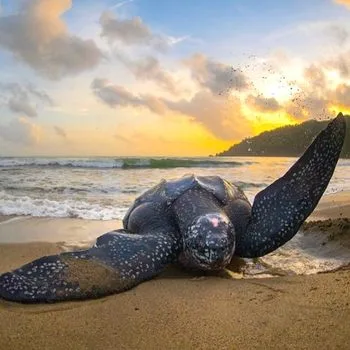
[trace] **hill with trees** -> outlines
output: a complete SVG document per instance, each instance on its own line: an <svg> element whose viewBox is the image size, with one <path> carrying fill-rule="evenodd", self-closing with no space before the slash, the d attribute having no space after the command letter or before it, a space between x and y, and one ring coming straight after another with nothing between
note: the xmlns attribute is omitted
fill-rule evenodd
<svg viewBox="0 0 350 350"><path fill-rule="evenodd" d="M297 157L301 155L311 143L318 133L324 129L328 125L329 121L324 121L310 120L297 125L290 125L278 128L271 131L267 131L262 133L257 136L245 139L239 143L234 145L227 150L223 152L216 154L216 156L265 156L288 157ZM342 150L341 157L344 158L350 158L350 118L348 115L346 118L347 129L345 142Z"/></svg>

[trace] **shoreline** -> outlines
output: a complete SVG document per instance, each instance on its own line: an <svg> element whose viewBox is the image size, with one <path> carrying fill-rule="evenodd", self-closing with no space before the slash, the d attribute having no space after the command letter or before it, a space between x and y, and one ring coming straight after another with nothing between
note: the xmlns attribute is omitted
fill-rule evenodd
<svg viewBox="0 0 350 350"><path fill-rule="evenodd" d="M302 226L298 234L282 248L258 260L244 259L234 259L227 269L237 277L249 279L253 278L274 277L286 275L304 275L333 270L350 264L350 192L341 192L324 196L312 214ZM23 249L40 249L42 256L58 252L87 249L93 245L97 237L116 229L122 228L122 220L90 220L74 218L61 218L18 216L0 216L0 256L6 254L6 250L13 251L14 260L19 254L15 252L19 249L20 255L24 256ZM22 264L17 262L7 268L10 270ZM29 256L24 263L34 260ZM47 247L50 252L46 253L42 246Z"/></svg>
<svg viewBox="0 0 350 350"><path fill-rule="evenodd" d="M56 243L65 243L69 245L85 244L94 240L99 236L110 231L117 229L122 228L122 220L93 220L74 218L18 216L14 215L4 215L0 214L0 244L13 243L47 242ZM313 221L344 218L350 218L350 191L345 191L332 194L324 195L315 209L312 214L308 217L307 222Z"/></svg>
<svg viewBox="0 0 350 350"><path fill-rule="evenodd" d="M15 243L28 243L35 242L58 243L65 243L68 245L76 245L91 242L101 235L108 232L122 227L122 220L91 220L72 218L39 217L25 216L8 216L0 215L0 244Z"/></svg>

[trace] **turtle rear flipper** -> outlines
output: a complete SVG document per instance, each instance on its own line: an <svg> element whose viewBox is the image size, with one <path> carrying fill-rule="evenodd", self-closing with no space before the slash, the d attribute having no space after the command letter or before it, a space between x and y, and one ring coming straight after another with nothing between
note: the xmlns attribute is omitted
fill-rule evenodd
<svg viewBox="0 0 350 350"><path fill-rule="evenodd" d="M70 252L57 255L42 257L11 272L6 273L0 276L0 297L7 300L26 303L51 302L101 297L109 294L121 292L151 278L162 271L166 265L172 262L177 257L177 240L175 236L166 232L158 232L150 234L129 234L124 230L118 230L106 234L97 239L95 246L85 251Z"/></svg>
<svg viewBox="0 0 350 350"><path fill-rule="evenodd" d="M244 235L237 237L235 255L243 257L258 257L270 253L284 244L294 236L304 221L313 211L327 187L336 166L344 141L346 130L345 117L340 113L316 138L302 156L289 170L286 174L258 194L255 198L252 209L251 218Z"/></svg>

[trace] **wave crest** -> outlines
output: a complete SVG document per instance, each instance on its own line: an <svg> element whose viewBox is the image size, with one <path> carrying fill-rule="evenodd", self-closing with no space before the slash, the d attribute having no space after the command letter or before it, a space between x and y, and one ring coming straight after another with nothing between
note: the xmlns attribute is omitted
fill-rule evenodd
<svg viewBox="0 0 350 350"><path fill-rule="evenodd" d="M46 199L32 198L26 196L18 197L0 191L0 214L5 215L21 215L39 217L64 217L99 220L110 220L117 219L121 220L124 216L128 208L117 207L110 205L104 205L78 200L72 200L72 199L60 201Z"/></svg>
<svg viewBox="0 0 350 350"><path fill-rule="evenodd" d="M251 164L254 162L234 161L213 160L201 159L175 158L90 158L0 158L0 168L33 167L69 168L86 168L109 169L113 168L122 169L139 169L156 168L163 169L183 167L184 168L225 168L242 166Z"/></svg>

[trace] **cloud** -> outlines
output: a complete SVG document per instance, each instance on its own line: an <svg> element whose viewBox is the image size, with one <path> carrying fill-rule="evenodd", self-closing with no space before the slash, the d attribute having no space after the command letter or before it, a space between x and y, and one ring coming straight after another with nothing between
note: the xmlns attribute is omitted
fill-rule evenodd
<svg viewBox="0 0 350 350"><path fill-rule="evenodd" d="M91 87L93 92L99 99L110 107L114 108L117 107L143 107L147 108L153 112L159 114L163 114L165 110L165 106L161 99L159 99L150 95L135 95L128 91L124 88L120 86L112 84L112 83L105 79L95 78L91 85Z"/></svg>
<svg viewBox="0 0 350 350"><path fill-rule="evenodd" d="M326 98L314 96L310 92L297 94L291 102L287 104L285 108L288 114L299 120L314 119L327 119L331 114L329 111L330 101Z"/></svg>
<svg viewBox="0 0 350 350"><path fill-rule="evenodd" d="M131 141L125 137L118 134L114 134L113 136L115 139L124 143L131 143Z"/></svg>
<svg viewBox="0 0 350 350"><path fill-rule="evenodd" d="M30 1L21 2L22 8L18 13L0 17L0 47L12 53L15 58L24 62L41 74L52 79L58 79L68 75L74 75L93 68L97 66L103 57L102 53L93 40L84 40L69 33L64 22L60 17L71 8L71 0L34 0Z"/></svg>
<svg viewBox="0 0 350 350"><path fill-rule="evenodd" d="M327 28L326 29L326 34L327 34L334 39L339 46L344 45L347 40L349 36L349 32L345 27L338 24L332 24Z"/></svg>
<svg viewBox="0 0 350 350"><path fill-rule="evenodd" d="M260 112L273 112L277 111L282 108L278 101L274 98L273 97L269 98L258 96L249 95L246 100L246 103L250 106L256 110Z"/></svg>
<svg viewBox="0 0 350 350"><path fill-rule="evenodd" d="M21 85L17 83L0 83L0 91L3 95L2 94L3 103L13 112L21 114L24 114L29 117L37 117L37 109L38 103L44 105L48 105L52 106L54 103L52 99L46 92L38 90L36 87L30 84L25 85ZM32 101L33 97L37 102L35 105Z"/></svg>
<svg viewBox="0 0 350 350"><path fill-rule="evenodd" d="M144 23L140 17L134 17L130 19L122 19L117 17L116 15L109 11L104 11L101 16L99 22L102 28L101 36L107 38L111 42L117 41L127 45L144 45L151 46L160 50L166 49L169 45L167 38L158 34L153 33L149 27Z"/></svg>
<svg viewBox="0 0 350 350"><path fill-rule="evenodd" d="M33 117L37 116L37 112L35 106L34 106L27 100L23 100L14 98L10 98L8 102L8 107L9 107L11 111L18 113L23 113L29 117Z"/></svg>
<svg viewBox="0 0 350 350"><path fill-rule="evenodd" d="M332 92L332 97L335 103L342 105L349 108L350 106L350 86L346 84L340 84L340 86L339 84L333 93Z"/></svg>
<svg viewBox="0 0 350 350"><path fill-rule="evenodd" d="M350 107L350 89L348 84L340 84L335 88L332 87L334 80L329 80L326 74L327 71L337 71L341 79L346 80L350 78L350 50L337 55L330 59L323 60L316 64L313 64L304 69L303 80L300 84L300 91L284 106L287 113L297 119L303 120L313 118L329 118L332 114L331 108L335 103L346 107Z"/></svg>
<svg viewBox="0 0 350 350"><path fill-rule="evenodd" d="M125 5L126 5L133 2L135 0L126 0L124 1L123 1L119 3L117 3L113 5L109 8L110 10L119 8L124 6Z"/></svg>
<svg viewBox="0 0 350 350"><path fill-rule="evenodd" d="M107 80L103 79L95 78L91 85L93 92L99 99L111 107L122 106L129 106L127 105L135 106L139 105L140 99L129 92L124 88L118 85L114 85Z"/></svg>
<svg viewBox="0 0 350 350"><path fill-rule="evenodd" d="M63 138L67 138L67 136L65 130L63 128L56 126L54 126L54 130L57 135Z"/></svg>
<svg viewBox="0 0 350 350"><path fill-rule="evenodd" d="M175 37L171 36L167 36L167 42L169 46L173 46L180 43L192 38L188 35L183 35L185 36Z"/></svg>
<svg viewBox="0 0 350 350"><path fill-rule="evenodd" d="M142 105L147 107L153 112L157 114L162 115L166 113L167 105L167 101L166 99L158 98L154 96L150 95L142 95L142 99L143 101Z"/></svg>
<svg viewBox="0 0 350 350"><path fill-rule="evenodd" d="M42 102L47 105L52 106L54 106L54 102L53 100L45 91L39 90L33 85L31 84L27 84L26 87L29 93L31 94L37 98Z"/></svg>
<svg viewBox="0 0 350 350"><path fill-rule="evenodd" d="M7 125L1 125L0 130L0 135L4 140L12 142L17 144L21 144L26 146L38 144L41 138L42 132L41 128L27 119L25 118L19 118L12 121Z"/></svg>
<svg viewBox="0 0 350 350"><path fill-rule="evenodd" d="M322 93L324 89L325 89L327 84L326 80L326 76L324 71L322 67L315 64L311 64L311 65L305 68L303 76L306 83L310 89L315 89L321 90Z"/></svg>
<svg viewBox="0 0 350 350"><path fill-rule="evenodd" d="M142 80L146 80L153 81L168 92L175 95L178 93L178 90L176 82L170 73L165 70L161 65L158 59L154 57L150 56L137 60L132 60L124 55L117 55L118 59L132 72L137 79Z"/></svg>
<svg viewBox="0 0 350 350"><path fill-rule="evenodd" d="M180 113L187 116L193 121L203 126L218 138L230 140L247 135L251 130L248 122L245 118L241 110L241 104L239 98L233 98L229 100L221 96L213 95L209 90L202 90L189 100L182 99L177 101L172 101L164 98L160 98L150 95L137 95L133 94L121 86L115 85L104 79L96 79L90 84L94 94L104 103L113 108L120 106L123 107L141 107L146 108L159 115L164 115L170 111Z"/></svg>
<svg viewBox="0 0 350 350"><path fill-rule="evenodd" d="M328 88L328 84L324 70L321 65L313 64L305 68L303 76L304 80L302 84L300 84L301 90L294 95L292 99L286 104L285 108L286 112L295 118L301 120L316 118L328 118L331 114L329 108L331 103L330 98L330 92Z"/></svg>
<svg viewBox="0 0 350 350"><path fill-rule="evenodd" d="M334 0L334 2L338 4L343 5L350 8L350 0Z"/></svg>
<svg viewBox="0 0 350 350"><path fill-rule="evenodd" d="M213 134L220 139L231 140L246 136L252 132L248 122L244 116L241 109L241 101L237 98L232 98L229 100L221 96L214 95L209 91L204 90L199 92L190 100L170 101L166 101L167 107L172 110L186 115L192 117L193 120L202 125Z"/></svg>
<svg viewBox="0 0 350 350"><path fill-rule="evenodd" d="M228 93L233 90L246 90L249 86L246 76L241 71L230 66L207 58L207 57L201 54L196 54L184 61L185 64L191 71L192 78L203 88L209 89L214 95Z"/></svg>
<svg viewBox="0 0 350 350"><path fill-rule="evenodd" d="M324 66L329 69L334 69L338 71L341 77L346 79L350 77L350 51L349 51L342 53L324 63Z"/></svg>

